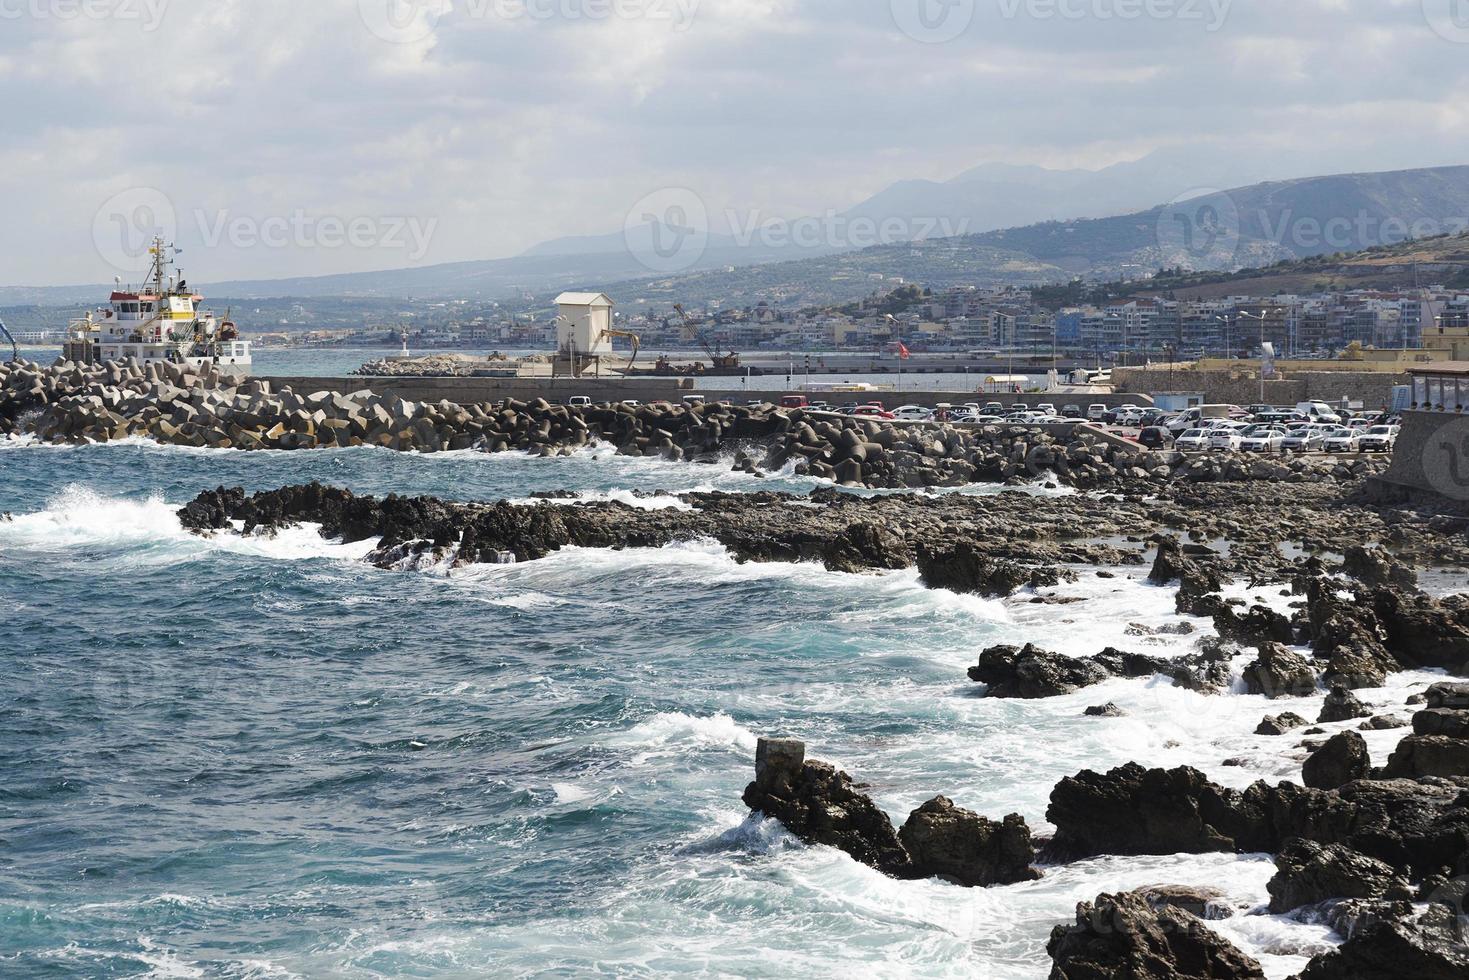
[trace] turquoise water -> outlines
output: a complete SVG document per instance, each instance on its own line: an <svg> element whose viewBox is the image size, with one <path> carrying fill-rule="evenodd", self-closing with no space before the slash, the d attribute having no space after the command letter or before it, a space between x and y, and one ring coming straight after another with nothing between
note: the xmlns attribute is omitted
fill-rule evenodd
<svg viewBox="0 0 1469 980"><path fill-rule="evenodd" d="M1222 781L1286 777L1295 764L1249 734L1268 705L1249 697L1209 699L1142 681L1115 682L1070 698L1027 704L976 699L963 673L985 644L1029 640L1072 654L1130 643L1128 622L1173 623L1172 594L1134 579L1084 579L1068 589L1087 601L1062 607L982 600L923 589L912 572L849 577L802 565L739 565L710 543L620 552L571 551L522 566L382 571L357 561L367 546L332 545L305 528L268 539L201 539L182 532L172 511L201 489L227 483L262 489L316 478L366 492L420 492L480 500L562 488L627 500L631 490L807 488L807 483L588 453L560 461L463 453L421 457L364 449L295 454L190 451L135 444L63 449L5 443L0 457L0 595L6 637L0 674L0 976L301 976L830 975L1044 977L1049 929L1098 892L1167 881L1222 886L1244 908L1264 901L1269 860L1218 856L1096 861L1050 871L1040 882L982 891L885 879L831 850L805 847L739 805L758 734L794 735L860 777L896 819L937 792L993 817L1018 810L1042 831L1049 787L1085 766L1194 763ZM1324 930L1256 914L1220 926L1283 978L1326 941ZM1083 706L1113 700L1133 714L1115 722L1081 718ZM1148 651L1187 650L1188 640L1171 636Z"/></svg>

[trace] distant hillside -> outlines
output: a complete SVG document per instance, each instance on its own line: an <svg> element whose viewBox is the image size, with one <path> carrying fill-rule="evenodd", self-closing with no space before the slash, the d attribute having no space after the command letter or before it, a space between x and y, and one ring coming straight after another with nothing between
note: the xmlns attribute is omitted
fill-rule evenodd
<svg viewBox="0 0 1469 980"><path fill-rule="evenodd" d="M674 274L656 274L662 258L653 246L660 229L655 224L627 235L563 240L545 247L569 252L307 279L237 282L197 282L211 298L247 300L286 296L523 302L568 288L594 288L639 299L672 298L691 303L818 303L850 301L897 279L938 287L953 284L1047 284L1082 278L1101 281L1132 278L1164 268L1221 271L1265 267L1279 261L1348 252L1403 240L1412 229L1420 236L1469 229L1469 165L1374 174L1351 174L1262 183L1113 217L1044 222L985 233L867 248L780 262L786 253L715 236L692 267ZM1107 179L1096 174L985 167L959 182L995 188L1031 181L1068 191ZM0 306L95 303L105 286L0 289ZM622 251L599 251L618 240Z"/></svg>

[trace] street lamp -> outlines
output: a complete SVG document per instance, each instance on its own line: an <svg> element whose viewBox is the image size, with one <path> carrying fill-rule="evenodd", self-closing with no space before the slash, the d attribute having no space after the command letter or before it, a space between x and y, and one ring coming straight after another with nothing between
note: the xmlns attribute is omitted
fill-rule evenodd
<svg viewBox="0 0 1469 980"><path fill-rule="evenodd" d="M1230 339L1230 334L1231 318L1226 315L1220 315L1216 314L1214 318L1224 324L1225 334L1224 355L1226 359L1232 359Z"/></svg>
<svg viewBox="0 0 1469 980"><path fill-rule="evenodd" d="M1269 310L1263 310L1258 314L1253 314L1242 310L1238 312L1239 316L1260 321L1260 344L1261 356L1260 373L1260 403L1265 404L1265 373L1264 369L1265 353L1264 346L1265 342L1264 327L1265 323L1270 316L1283 312L1283 307Z"/></svg>

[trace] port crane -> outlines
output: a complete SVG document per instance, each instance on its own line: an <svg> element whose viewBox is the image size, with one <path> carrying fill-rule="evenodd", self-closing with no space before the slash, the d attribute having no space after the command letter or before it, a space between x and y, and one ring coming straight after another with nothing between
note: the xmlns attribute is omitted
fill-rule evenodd
<svg viewBox="0 0 1469 980"><path fill-rule="evenodd" d="M737 371L740 367L740 355L731 349L728 353L721 353L707 333L694 324L681 304L675 304L674 309L680 318L685 335L695 337L711 359L713 369L723 371Z"/></svg>

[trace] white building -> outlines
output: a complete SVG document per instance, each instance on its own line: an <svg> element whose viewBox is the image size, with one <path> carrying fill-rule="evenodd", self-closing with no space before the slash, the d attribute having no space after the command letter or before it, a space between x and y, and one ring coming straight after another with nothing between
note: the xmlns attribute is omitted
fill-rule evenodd
<svg viewBox="0 0 1469 980"><path fill-rule="evenodd" d="M585 356L606 356L612 354L611 338L613 301L604 294L567 292L557 297L558 314L556 326L558 351Z"/></svg>

